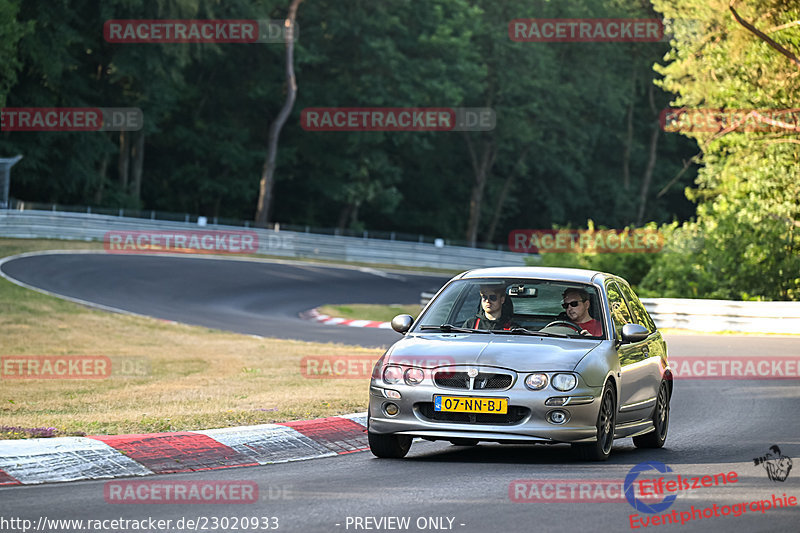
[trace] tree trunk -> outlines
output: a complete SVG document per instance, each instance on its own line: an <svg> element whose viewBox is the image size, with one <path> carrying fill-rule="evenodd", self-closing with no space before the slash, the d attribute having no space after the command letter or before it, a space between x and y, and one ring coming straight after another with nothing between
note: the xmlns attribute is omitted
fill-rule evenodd
<svg viewBox="0 0 800 533"><path fill-rule="evenodd" d="M353 207L353 203L349 203L344 206L340 212L339 217L337 224L337 228L342 232L345 230L347 222L349 218Z"/></svg>
<svg viewBox="0 0 800 533"><path fill-rule="evenodd" d="M493 141L487 141L483 143L481 153L477 155L469 134L465 131L464 135L467 145L474 174L475 181L474 181L471 193L468 226L466 236L469 246L475 247L477 242L477 234L480 218L481 207L485 186L490 170L494 163L496 155L495 145Z"/></svg>
<svg viewBox="0 0 800 533"><path fill-rule="evenodd" d="M627 128L623 154L623 188L628 191L630 184L630 156L633 139L634 128L633 127L633 117L634 105L636 98L636 68L635 59L632 66L631 85L631 100L628 107L626 120L627 122Z"/></svg>
<svg viewBox="0 0 800 533"><path fill-rule="evenodd" d="M647 166L642 181L640 192L639 205L636 224L641 227L644 218L647 199L657 156L657 145L660 132L660 125L658 122L658 112L655 106L653 92L653 85L651 84L649 88L649 94L650 106L656 121L650 138L649 155Z"/></svg>
<svg viewBox="0 0 800 533"><path fill-rule="evenodd" d="M103 200L105 182L107 177L107 172L109 161L109 154L105 153L101 162L99 172L100 179L100 183L95 191L94 198L94 205L101 205Z"/></svg>
<svg viewBox="0 0 800 533"><path fill-rule="evenodd" d="M286 68L287 90L286 100L278 115L270 126L268 141L268 151L263 168L259 189L259 195L255 220L256 226L265 226L270 218L270 209L272 202L272 195L274 184L274 176L279 134L293 107L296 97L297 87L293 64L294 40L294 31L298 6L304 0L291 0L286 22L290 30L286 32Z"/></svg>
<svg viewBox="0 0 800 533"><path fill-rule="evenodd" d="M132 194L137 203L140 201L140 197L142 177L143 168L144 148L145 135L143 131L139 131L136 136L136 140L132 150L131 156L132 160L131 177L133 181L133 187Z"/></svg>
<svg viewBox="0 0 800 533"><path fill-rule="evenodd" d="M129 132L123 131L120 132L119 145L118 168L118 174L119 184L124 194L128 194L129 174L130 152L131 152Z"/></svg>
<svg viewBox="0 0 800 533"><path fill-rule="evenodd" d="M507 177L502 188L499 196L496 205L490 226L486 238L486 242L493 242L495 232L501 216L504 203L511 188L511 185L516 175L517 170L524 160L525 157L530 149L530 145L525 148Z"/></svg>

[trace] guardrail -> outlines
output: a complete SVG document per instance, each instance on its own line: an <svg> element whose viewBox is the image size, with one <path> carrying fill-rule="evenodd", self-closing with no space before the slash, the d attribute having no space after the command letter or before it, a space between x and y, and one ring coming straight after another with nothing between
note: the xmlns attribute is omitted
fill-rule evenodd
<svg viewBox="0 0 800 533"><path fill-rule="evenodd" d="M640 299L658 328L675 328L703 332L730 331L748 333L800 334L800 302L756 302L701 299L647 298ZM436 293L426 291L420 294L420 303L425 306Z"/></svg>
<svg viewBox="0 0 800 533"><path fill-rule="evenodd" d="M703 299L641 298L642 302L659 328L678 328L704 332L723 331L775 333L800 333L800 302L758 302Z"/></svg>
<svg viewBox="0 0 800 533"><path fill-rule="evenodd" d="M525 264L523 254L494 250L413 242L385 240L365 237L326 235L291 231L210 224L199 226L195 223L134 218L98 214L33 210L0 210L0 236L4 237L102 241L108 231L174 231L199 230L252 231L258 234L258 254L297 258L312 258L373 264L382 264L460 270L493 266L521 266Z"/></svg>

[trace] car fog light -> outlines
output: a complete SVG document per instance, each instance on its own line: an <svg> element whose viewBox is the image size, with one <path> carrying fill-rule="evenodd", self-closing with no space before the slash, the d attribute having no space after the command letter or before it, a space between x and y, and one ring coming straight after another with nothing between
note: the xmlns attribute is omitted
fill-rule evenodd
<svg viewBox="0 0 800 533"><path fill-rule="evenodd" d="M550 397L552 398L548 398L545 402L545 405L550 406L562 406L566 404L569 399L569 397Z"/></svg>
<svg viewBox="0 0 800 533"><path fill-rule="evenodd" d="M541 373L527 375L525 380L525 384L529 389L534 390L539 390L547 386L548 380L547 374Z"/></svg>
<svg viewBox="0 0 800 533"><path fill-rule="evenodd" d="M547 416L548 421L555 424L562 424L566 422L569 418L568 412L561 410L554 410L549 412Z"/></svg>
<svg viewBox="0 0 800 533"><path fill-rule="evenodd" d="M384 412L389 416L393 416L397 415L399 411L399 408L396 404L392 403L387 403L384 407Z"/></svg>
<svg viewBox="0 0 800 533"><path fill-rule="evenodd" d="M577 382L576 377L571 374L557 374L553 376L552 383L553 388L562 391L568 391L572 389L576 386Z"/></svg>
<svg viewBox="0 0 800 533"><path fill-rule="evenodd" d="M385 397L390 398L397 399L401 399L401 394L397 391L388 389L384 389L384 393Z"/></svg>
<svg viewBox="0 0 800 533"><path fill-rule="evenodd" d="M418 385L423 381L424 377L424 370L417 368L409 368L405 373L405 380L406 384L411 385Z"/></svg>

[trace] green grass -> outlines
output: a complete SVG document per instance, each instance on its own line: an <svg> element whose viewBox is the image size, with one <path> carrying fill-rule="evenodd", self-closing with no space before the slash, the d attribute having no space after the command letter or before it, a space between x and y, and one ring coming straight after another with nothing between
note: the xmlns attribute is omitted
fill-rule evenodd
<svg viewBox="0 0 800 533"><path fill-rule="evenodd" d="M329 416L366 410L370 378L344 379L306 379L301 372L301 360L310 356L361 357L376 361L383 351L329 343L318 343L260 338L146 318L100 311L29 290L0 279L0 327L3 333L0 357L29 356L107 356L112 360L112 374L102 379L9 379L4 370L0 377L0 438L26 438L45 435L65 435L137 433L190 430L269 423ZM98 249L97 243L0 239L0 257L36 250L57 249ZM113 370L122 358L146 361L146 375L126 375Z"/></svg>
<svg viewBox="0 0 800 533"><path fill-rule="evenodd" d="M396 316L400 314L409 314L416 318L419 314L422 308L419 304L401 305L383 305L361 304L350 304L348 305L327 305L321 307L317 310L321 313L336 317L361 320L368 320L384 322L389 322Z"/></svg>

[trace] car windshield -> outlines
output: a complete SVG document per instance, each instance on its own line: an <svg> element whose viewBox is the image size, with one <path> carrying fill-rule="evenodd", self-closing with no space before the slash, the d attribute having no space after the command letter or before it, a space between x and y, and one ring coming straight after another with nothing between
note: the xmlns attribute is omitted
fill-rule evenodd
<svg viewBox="0 0 800 533"><path fill-rule="evenodd" d="M439 294L416 323L414 331L466 332L471 333L539 334L545 336L603 338L605 333L599 303L598 290L592 285L569 282L524 278L516 279L486 279L456 280Z"/></svg>

